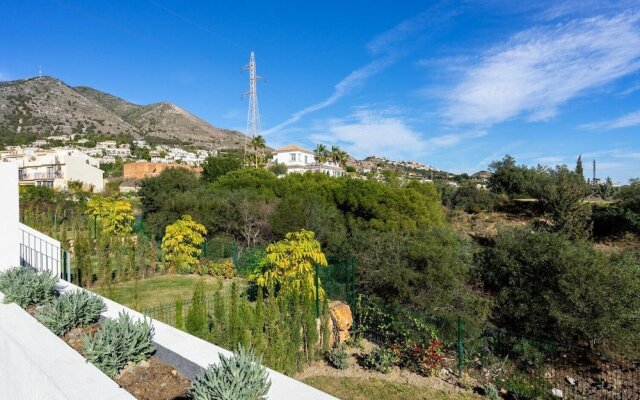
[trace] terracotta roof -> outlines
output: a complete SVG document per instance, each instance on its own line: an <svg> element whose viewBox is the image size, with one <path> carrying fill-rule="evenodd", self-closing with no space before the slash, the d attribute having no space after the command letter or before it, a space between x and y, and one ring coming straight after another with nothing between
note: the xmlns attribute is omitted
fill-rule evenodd
<svg viewBox="0 0 640 400"><path fill-rule="evenodd" d="M297 145L288 145L281 148L275 150L276 153L294 151L298 151L305 152L310 154L314 154L314 152L301 146Z"/></svg>

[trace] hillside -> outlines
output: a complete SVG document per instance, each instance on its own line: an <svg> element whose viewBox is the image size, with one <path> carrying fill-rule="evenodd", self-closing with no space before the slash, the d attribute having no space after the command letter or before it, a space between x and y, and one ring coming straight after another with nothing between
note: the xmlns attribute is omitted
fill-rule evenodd
<svg viewBox="0 0 640 400"><path fill-rule="evenodd" d="M238 148L244 146L244 135L239 132L215 127L173 103L164 102L147 105L137 105L110 94L87 87L72 87L59 80L49 77L41 77L0 83L0 140L7 142L23 142L19 139L28 139L59 134L81 133L107 135L127 134L137 138L148 136L175 142L186 142L213 149L230 148Z"/></svg>

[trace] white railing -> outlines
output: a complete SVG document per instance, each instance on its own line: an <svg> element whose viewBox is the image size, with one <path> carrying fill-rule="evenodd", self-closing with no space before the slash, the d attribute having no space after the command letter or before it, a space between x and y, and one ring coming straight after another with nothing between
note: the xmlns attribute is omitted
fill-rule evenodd
<svg viewBox="0 0 640 400"><path fill-rule="evenodd" d="M30 267L38 271L49 271L55 276L66 280L70 280L70 260L69 255L65 250L61 249L60 242L26 225L19 223L20 237L20 265L26 267Z"/></svg>

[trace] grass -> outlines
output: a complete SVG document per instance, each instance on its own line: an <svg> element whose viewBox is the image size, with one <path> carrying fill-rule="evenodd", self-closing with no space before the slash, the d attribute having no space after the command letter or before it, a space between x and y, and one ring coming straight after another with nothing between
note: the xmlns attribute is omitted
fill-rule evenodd
<svg viewBox="0 0 640 400"><path fill-rule="evenodd" d="M90 289L93 291L110 299L132 308L143 310L147 308L174 302L178 299L189 299L192 295L195 284L204 278L194 275L165 275L139 280L137 284L137 305L135 297L135 282L131 281L123 283L113 284L110 288L98 286ZM217 287L219 279L212 277L204 277L205 285L205 292L214 291ZM231 285L232 280L223 280L225 287ZM241 285L244 285L244 280L237 278L234 280Z"/></svg>
<svg viewBox="0 0 640 400"><path fill-rule="evenodd" d="M350 377L313 377L304 380L304 383L319 389L343 400L366 400L373 399L378 400L382 399L389 400L466 400L477 399L477 396L465 393L450 392L406 384L401 384L379 379L352 378Z"/></svg>

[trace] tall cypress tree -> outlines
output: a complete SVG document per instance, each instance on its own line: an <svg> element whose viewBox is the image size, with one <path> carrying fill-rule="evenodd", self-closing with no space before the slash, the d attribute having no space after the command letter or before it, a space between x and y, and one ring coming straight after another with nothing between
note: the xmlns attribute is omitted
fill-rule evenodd
<svg viewBox="0 0 640 400"><path fill-rule="evenodd" d="M577 175L583 179L584 179L584 174L583 165L581 157L581 155L580 154L577 160L575 171Z"/></svg>
<svg viewBox="0 0 640 400"><path fill-rule="evenodd" d="M206 339L208 335L207 318L204 289L204 282L200 281L195 286L192 298L192 303L187 315L186 326L187 331L192 334L201 338Z"/></svg>

